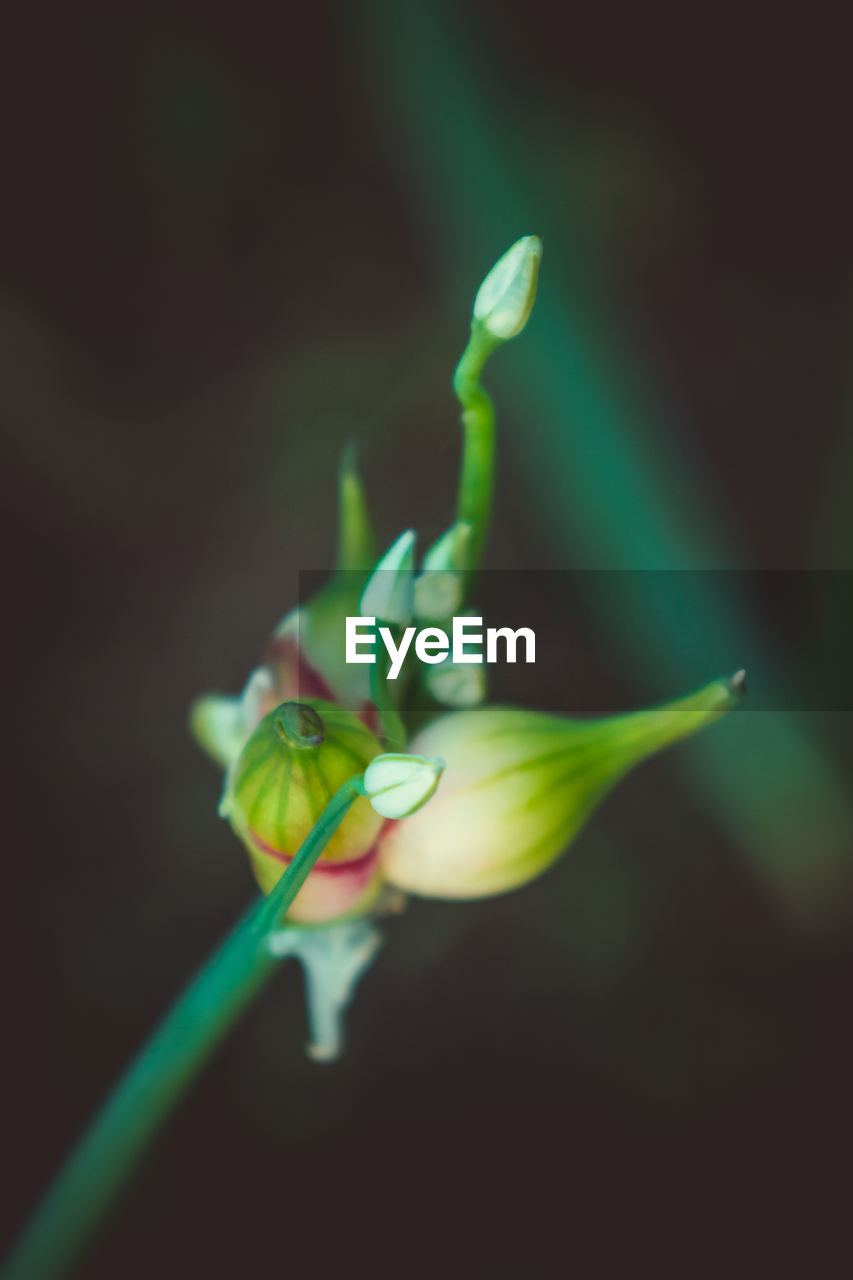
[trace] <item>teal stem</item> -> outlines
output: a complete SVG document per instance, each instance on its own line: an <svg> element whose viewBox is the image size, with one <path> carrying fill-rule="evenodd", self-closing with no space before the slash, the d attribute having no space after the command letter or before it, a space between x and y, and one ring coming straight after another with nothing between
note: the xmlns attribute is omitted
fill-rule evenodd
<svg viewBox="0 0 853 1280"><path fill-rule="evenodd" d="M361 776L351 779L335 794L271 893L250 909L179 996L125 1072L49 1188L6 1260L1 1280L57 1280L71 1272L88 1243L116 1201L158 1131L211 1054L273 972L277 962L268 945L270 933L279 925L322 851L355 799L363 793Z"/></svg>
<svg viewBox="0 0 853 1280"><path fill-rule="evenodd" d="M479 566L490 525L493 498L495 455L495 415L492 400L481 384L480 377L487 358L499 343L485 331L481 324L473 322L469 342L456 368L453 379L454 391L462 407L463 440L456 519L469 525L471 531L466 543L466 569L473 570Z"/></svg>

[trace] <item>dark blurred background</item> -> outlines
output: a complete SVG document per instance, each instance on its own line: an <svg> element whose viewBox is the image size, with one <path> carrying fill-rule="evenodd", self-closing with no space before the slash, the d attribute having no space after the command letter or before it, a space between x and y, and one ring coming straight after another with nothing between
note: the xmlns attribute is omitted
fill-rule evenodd
<svg viewBox="0 0 853 1280"><path fill-rule="evenodd" d="M694 587L664 624L591 594L559 617L596 653L596 688L666 697L690 687L679 637L701 642L707 678L745 664L758 682L779 658L772 596L732 594L711 570L800 570L787 615L809 664L848 661L849 595L821 588L821 571L853 568L853 254L852 91L846 6L501 3L171 4L31 4L5 7L0 65L0 377L6 566L6 859L3 945L2 1238L10 1238L99 1099L176 989L252 895L246 859L216 813L220 779L187 737L186 708L200 691L239 689L273 625L296 599L299 570L328 565L334 544L334 474L341 447L356 438L383 543L410 524L437 535L451 515L459 436L449 382L478 280L520 233L545 237L541 296L527 333L494 361L502 444L494 569L689 570ZM164 1135L80 1273L87 1278L365 1272L384 1277L611 1275L653 1267L661 1275L841 1275L849 1252L851 857L849 712L746 710L628 779L561 864L521 893L473 905L412 903L353 1005L349 1056L331 1068L307 1063L299 974L286 968L240 1025ZM531 680L531 705L590 711L584 664L568 661L560 688Z"/></svg>

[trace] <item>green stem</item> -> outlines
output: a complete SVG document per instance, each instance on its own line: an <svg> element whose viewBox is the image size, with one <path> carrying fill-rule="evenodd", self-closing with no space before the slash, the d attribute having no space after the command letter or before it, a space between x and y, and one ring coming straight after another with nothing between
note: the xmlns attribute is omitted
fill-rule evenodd
<svg viewBox="0 0 853 1280"><path fill-rule="evenodd" d="M462 407L463 447L457 504L457 520L471 525L471 532L467 542L466 568L472 570L478 567L490 525L494 476L494 408L490 397L480 383L480 376L487 358L499 343L486 332L481 324L473 322L470 339L454 373L453 389Z"/></svg>
<svg viewBox="0 0 853 1280"><path fill-rule="evenodd" d="M363 793L361 776L351 779L337 792L269 895L249 910L172 1006L117 1084L51 1185L7 1259L1 1280L57 1280L71 1271L94 1232L109 1212L163 1122L226 1033L272 973L277 961L266 946L269 933L278 926L322 851L355 799Z"/></svg>

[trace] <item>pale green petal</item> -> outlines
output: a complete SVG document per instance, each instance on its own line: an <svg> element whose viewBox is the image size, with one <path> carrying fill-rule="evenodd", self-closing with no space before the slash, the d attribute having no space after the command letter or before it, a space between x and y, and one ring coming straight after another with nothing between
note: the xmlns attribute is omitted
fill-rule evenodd
<svg viewBox="0 0 853 1280"><path fill-rule="evenodd" d="M241 699L233 696L205 695L194 702L190 714L190 729L197 742L214 761L226 768L238 754L247 738L241 707Z"/></svg>

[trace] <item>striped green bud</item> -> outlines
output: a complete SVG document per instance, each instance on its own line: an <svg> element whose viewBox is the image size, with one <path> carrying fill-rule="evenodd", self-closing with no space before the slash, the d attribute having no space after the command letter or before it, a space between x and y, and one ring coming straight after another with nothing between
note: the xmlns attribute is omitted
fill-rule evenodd
<svg viewBox="0 0 853 1280"><path fill-rule="evenodd" d="M330 702L314 699L280 704L260 721L229 771L220 810L248 850L254 873L263 892L269 893L335 793L348 780L363 773L366 766L382 750L377 739L354 714ZM291 908L287 918L303 922L325 921L363 910L371 903L381 884L375 843L383 820L365 798L357 798L333 835Z"/></svg>

